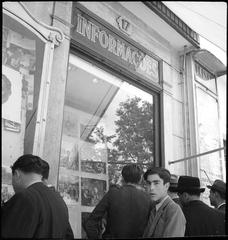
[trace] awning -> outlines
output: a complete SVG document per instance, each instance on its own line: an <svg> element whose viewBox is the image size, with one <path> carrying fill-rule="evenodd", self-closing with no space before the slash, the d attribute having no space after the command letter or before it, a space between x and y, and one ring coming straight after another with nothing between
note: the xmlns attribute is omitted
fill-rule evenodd
<svg viewBox="0 0 228 240"><path fill-rule="evenodd" d="M219 77L225 74L226 74L226 67L217 57L207 50L205 49L200 49L195 52L193 56L196 61L198 62L217 77Z"/></svg>

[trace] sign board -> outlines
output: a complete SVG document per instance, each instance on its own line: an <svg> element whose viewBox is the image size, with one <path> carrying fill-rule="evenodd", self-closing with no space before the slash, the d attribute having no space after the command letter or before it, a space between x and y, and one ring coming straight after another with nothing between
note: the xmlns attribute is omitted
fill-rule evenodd
<svg viewBox="0 0 228 240"><path fill-rule="evenodd" d="M88 14L80 9L74 7L72 22L73 26L71 34L72 39L77 42L94 52L99 56L103 58L113 62L119 66L132 73L150 82L159 83L159 61L154 58L144 51L143 51L129 41L122 37L121 38L121 34L114 32L111 27L107 27L99 21L99 22Z"/></svg>

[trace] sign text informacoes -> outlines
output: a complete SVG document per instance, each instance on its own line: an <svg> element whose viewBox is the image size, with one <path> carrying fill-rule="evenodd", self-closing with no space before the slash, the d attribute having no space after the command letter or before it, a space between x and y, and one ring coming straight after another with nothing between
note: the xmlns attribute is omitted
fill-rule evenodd
<svg viewBox="0 0 228 240"><path fill-rule="evenodd" d="M72 32L72 38L81 44L85 45L91 49L109 60L111 60L120 65L126 69L131 71L136 74L142 76L148 80L154 82L159 83L158 65L158 61L141 51L136 47L118 35L94 20L87 15L78 10L74 14L74 18L77 22L74 22L74 28Z"/></svg>

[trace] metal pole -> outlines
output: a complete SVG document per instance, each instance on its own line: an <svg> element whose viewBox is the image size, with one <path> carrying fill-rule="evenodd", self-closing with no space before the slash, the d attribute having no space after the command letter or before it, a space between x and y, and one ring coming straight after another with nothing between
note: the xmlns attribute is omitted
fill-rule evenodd
<svg viewBox="0 0 228 240"><path fill-rule="evenodd" d="M183 161L187 160L201 156L209 154L215 152L220 151L225 149L225 147L220 148L216 149L210 151L195 155L184 158L178 160L172 161L169 162L169 165L172 164Z"/></svg>

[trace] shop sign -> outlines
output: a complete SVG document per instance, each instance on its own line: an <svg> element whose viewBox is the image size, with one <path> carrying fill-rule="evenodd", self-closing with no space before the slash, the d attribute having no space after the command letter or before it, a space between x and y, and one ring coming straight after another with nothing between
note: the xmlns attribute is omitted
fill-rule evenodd
<svg viewBox="0 0 228 240"><path fill-rule="evenodd" d="M99 56L115 63L124 68L145 79L150 82L152 81L158 83L159 83L158 64L158 60L154 59L153 57L142 51L137 47L132 44L119 35L91 17L85 13L75 8L74 12L73 23L73 28L71 34L73 39L77 42L85 46L95 53Z"/></svg>

